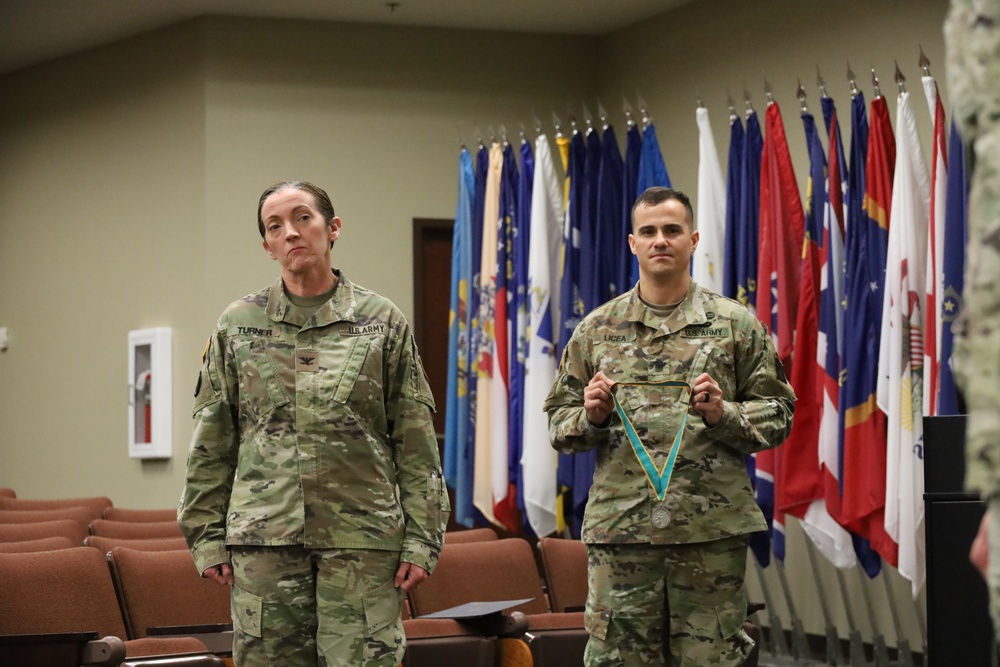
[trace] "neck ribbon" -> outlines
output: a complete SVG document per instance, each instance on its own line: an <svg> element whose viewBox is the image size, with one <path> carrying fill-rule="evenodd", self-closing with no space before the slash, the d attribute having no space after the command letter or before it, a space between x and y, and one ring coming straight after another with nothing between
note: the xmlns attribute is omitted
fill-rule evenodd
<svg viewBox="0 0 1000 667"><path fill-rule="evenodd" d="M659 501L663 501L670 481L686 424L688 413L686 409L679 429L671 445L667 459L662 469L658 470L652 458L647 449L640 439L630 419L619 401L615 390L612 395L616 412L623 423L627 437L640 464ZM691 384L680 381L665 381L652 383L638 382L618 382L615 386L640 386L669 387L686 389L689 400L693 390Z"/></svg>

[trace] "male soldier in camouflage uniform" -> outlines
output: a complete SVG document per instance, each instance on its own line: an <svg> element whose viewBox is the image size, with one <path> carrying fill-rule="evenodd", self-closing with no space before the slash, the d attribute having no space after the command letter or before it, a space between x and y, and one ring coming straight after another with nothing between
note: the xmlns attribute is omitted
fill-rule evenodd
<svg viewBox="0 0 1000 667"><path fill-rule="evenodd" d="M954 107L954 119L973 157L972 175L968 209L968 237L964 303L957 327L958 335L954 356L955 368L968 409L966 444L967 464L966 489L980 494L987 503L987 511L970 555L973 561L987 579L995 633L1000 639L1000 410L1000 235L1000 0L953 0L945 27L948 64L948 83Z"/></svg>
<svg viewBox="0 0 1000 667"><path fill-rule="evenodd" d="M653 187L642 194L633 207L630 246L640 265L638 287L596 309L580 323L565 349L556 381L545 403L553 446L566 453L598 448L597 465L585 515L582 538L588 549L589 592L584 619L590 636L585 655L586 665L663 665L665 659L675 667L736 666L746 658L754 644L742 629L748 611L744 583L749 533L766 529L765 521L754 499L743 455L780 445L790 430L795 399L765 328L745 308L692 282L688 265L698 240L690 202L682 192ZM669 451L677 454L671 477Z"/></svg>
<svg viewBox="0 0 1000 667"><path fill-rule="evenodd" d="M281 265L281 277L269 287L228 306L206 348L195 394L195 427L178 519L200 573L231 587L236 665L396 666L402 659L405 642L401 621L402 595L431 573L440 552L449 509L431 417L434 404L408 324L398 309L385 298L350 282L330 261L330 251L342 227L325 192L311 183L295 182L273 185L259 199L258 223L265 251Z"/></svg>

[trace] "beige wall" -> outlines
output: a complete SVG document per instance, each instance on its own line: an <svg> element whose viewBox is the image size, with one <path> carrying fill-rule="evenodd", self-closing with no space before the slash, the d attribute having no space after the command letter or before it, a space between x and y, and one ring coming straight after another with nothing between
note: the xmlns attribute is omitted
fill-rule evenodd
<svg viewBox="0 0 1000 667"><path fill-rule="evenodd" d="M10 332L10 350L0 354L0 414L4 425L0 448L0 485L13 486L24 497L61 497L103 494L126 506L171 506L179 495L190 420L174 419L175 455L170 461L144 462L127 458L127 331L154 326L173 326L175 358L196 355L204 333L192 331L190 313L204 287L204 262L199 258L206 233L204 184L205 180L204 58L201 30L188 25L0 78L0 222L0 321ZM175 403L188 404L190 365L175 365Z"/></svg>
<svg viewBox="0 0 1000 667"><path fill-rule="evenodd" d="M278 269L262 250L255 222L257 198L264 188L279 179L306 178L328 188L345 226L333 258L354 280L389 295L412 317L412 217L450 217L454 214L459 134L471 146L475 128L505 123L513 139L521 122L530 124L531 111L594 95L590 39L285 21L209 19L192 22L0 78L0 92L7 101L0 112L0 325L10 329L11 348L0 356L0 414L5 422L0 457L0 486L13 486L23 498L108 494L118 506L173 507L180 493L191 424L189 409L201 351L219 313L230 301L272 282ZM126 457L127 331L154 326L173 327L173 459L142 462Z"/></svg>
<svg viewBox="0 0 1000 667"><path fill-rule="evenodd" d="M818 2L705 0L602 38L527 35L287 21L208 19L195 21L0 78L0 298L0 325L10 328L11 348L0 355L0 420L0 486L14 486L23 498L107 494L121 507L171 507L180 493L190 427L189 404L203 342L225 304L272 281L278 269L262 252L255 227L256 201L263 188L279 179L306 178L328 188L345 227L333 258L352 278L391 297L412 317L412 218L453 216L458 138L474 144L474 130L504 124L512 139L535 112L547 125L552 113L604 104L623 137L622 95L643 94L653 114L673 184L695 194L698 147L693 105L697 93L709 109L723 166L728 145L726 90L741 104L744 84L759 112L764 109L763 78L767 77L782 108L796 171L802 184L807 167L794 87L801 76L813 112L820 115L815 79L818 65L837 104L847 140L849 100L844 73L849 59L869 100L868 66L876 66L894 118L893 58L900 61L912 92L919 94L918 45L922 45L942 80L944 0ZM130 328L173 327L173 459L141 462L126 457L126 336ZM799 529L789 526L789 581L808 632L823 633L823 622ZM894 574L890 579L910 644L919 648L919 633L906 589ZM831 569L820 564L841 637L848 633ZM849 573L850 599L866 640L870 637L856 575ZM889 644L896 644L880 582L871 593ZM788 626L774 567L766 578ZM929 127L926 107L916 101L917 122ZM752 594L761 600L759 584L750 576Z"/></svg>

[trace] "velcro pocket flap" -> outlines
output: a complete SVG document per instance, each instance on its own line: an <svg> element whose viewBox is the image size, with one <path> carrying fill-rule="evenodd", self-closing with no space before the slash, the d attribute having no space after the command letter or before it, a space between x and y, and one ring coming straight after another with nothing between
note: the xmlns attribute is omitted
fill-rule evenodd
<svg viewBox="0 0 1000 667"><path fill-rule="evenodd" d="M235 628L249 636L260 638L262 622L263 602L261 597L234 586L232 596L232 617Z"/></svg>
<svg viewBox="0 0 1000 667"><path fill-rule="evenodd" d="M594 637L603 641L607 640L609 625L612 618L612 610L608 609L590 608L589 605L584 614L584 622L586 631Z"/></svg>
<svg viewBox="0 0 1000 667"><path fill-rule="evenodd" d="M390 580L362 596L366 623L369 634L374 634L394 623L400 617L402 606L401 591L393 585L393 579Z"/></svg>
<svg viewBox="0 0 1000 667"><path fill-rule="evenodd" d="M747 606L745 590L741 589L738 593L715 607L716 615L718 620L721 636L725 638L730 638L737 634L742 628L743 624L747 617Z"/></svg>

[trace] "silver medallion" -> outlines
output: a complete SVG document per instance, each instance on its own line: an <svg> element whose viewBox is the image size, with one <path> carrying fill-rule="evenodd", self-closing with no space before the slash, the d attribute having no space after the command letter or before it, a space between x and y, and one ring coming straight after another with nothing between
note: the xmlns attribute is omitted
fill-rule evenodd
<svg viewBox="0 0 1000 667"><path fill-rule="evenodd" d="M653 507L651 520L654 527L663 529L668 526L671 520L671 515L668 509L662 504L658 504Z"/></svg>

